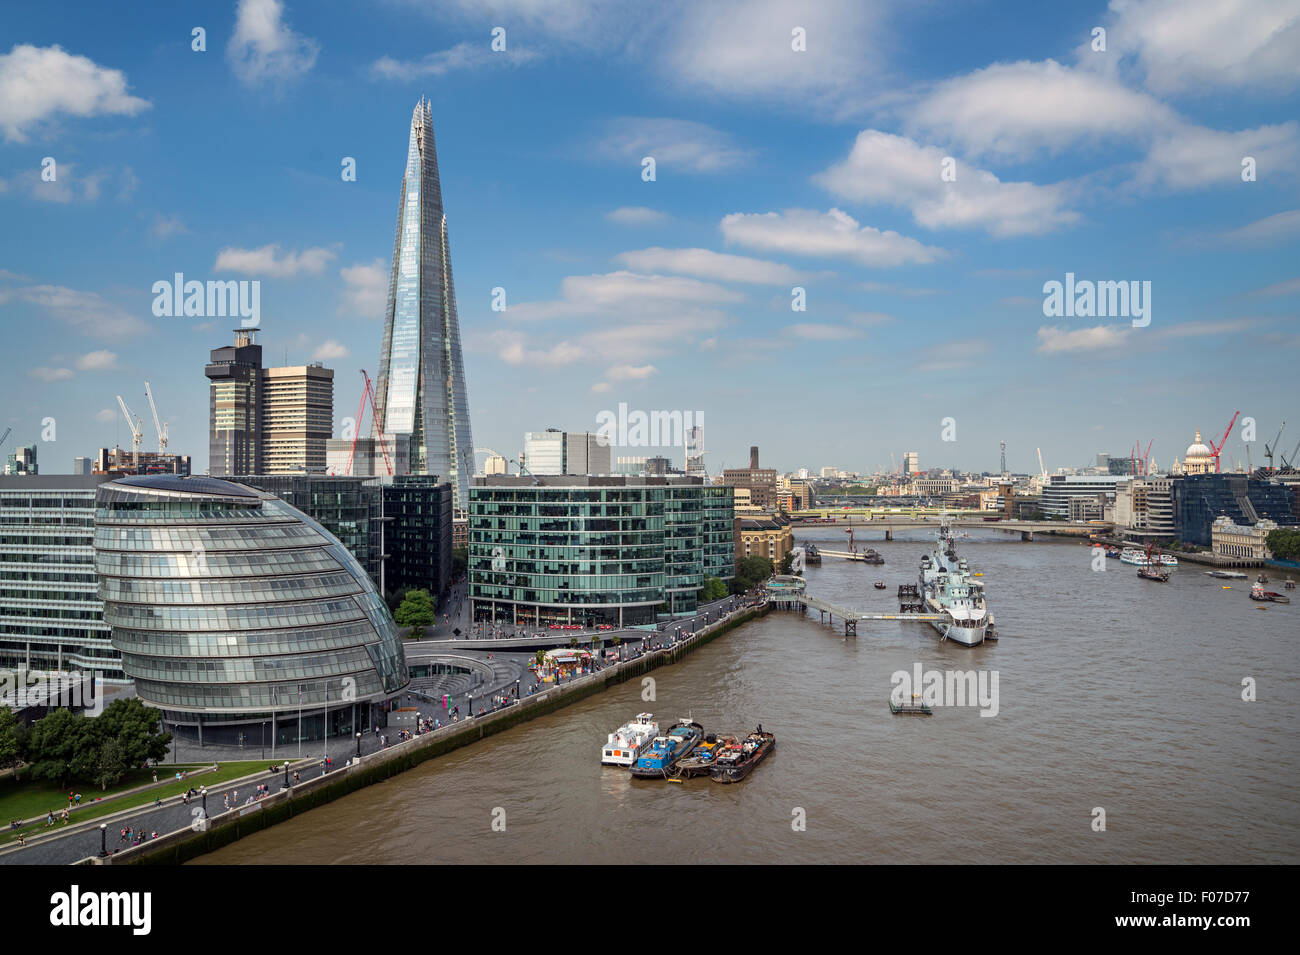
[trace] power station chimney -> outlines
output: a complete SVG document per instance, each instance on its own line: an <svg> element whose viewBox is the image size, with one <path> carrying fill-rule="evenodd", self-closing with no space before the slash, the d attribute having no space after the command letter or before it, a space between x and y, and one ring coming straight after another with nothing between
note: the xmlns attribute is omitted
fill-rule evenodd
<svg viewBox="0 0 1300 955"><path fill-rule="evenodd" d="M751 446L750 451L750 470L759 470L759 450L758 446Z"/></svg>

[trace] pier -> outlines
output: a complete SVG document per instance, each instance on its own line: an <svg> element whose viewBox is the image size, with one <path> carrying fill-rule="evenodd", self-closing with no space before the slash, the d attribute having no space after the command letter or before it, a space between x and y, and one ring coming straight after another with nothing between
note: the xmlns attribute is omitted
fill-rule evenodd
<svg viewBox="0 0 1300 955"><path fill-rule="evenodd" d="M787 575L778 575L770 580L766 586L769 604L777 609L796 610L805 613L812 609L818 610L822 624L834 625L834 619L838 617L843 623L845 636L857 636L857 623L864 621L942 622L949 619L948 615L922 612L872 613L845 607L808 594L803 578Z"/></svg>

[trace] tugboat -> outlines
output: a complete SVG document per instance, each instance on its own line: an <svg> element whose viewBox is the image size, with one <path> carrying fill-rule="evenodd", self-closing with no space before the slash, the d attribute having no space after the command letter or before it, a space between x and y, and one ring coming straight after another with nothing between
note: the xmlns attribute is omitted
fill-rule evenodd
<svg viewBox="0 0 1300 955"><path fill-rule="evenodd" d="M886 589L886 585L884 581L876 581L874 584L875 589L880 590Z"/></svg>
<svg viewBox="0 0 1300 955"><path fill-rule="evenodd" d="M716 765L717 756L729 745L734 745L738 741L732 736L719 736L709 733L690 755L678 761L676 768L678 775L687 778L710 774Z"/></svg>
<svg viewBox="0 0 1300 955"><path fill-rule="evenodd" d="M631 766L641 754L659 734L659 726L650 713L639 713L635 719L609 735L602 752L601 762L605 765Z"/></svg>
<svg viewBox="0 0 1300 955"><path fill-rule="evenodd" d="M631 768L631 774L638 778L670 778L678 761L692 752L703 738L703 727L689 718L672 725L667 735L654 738L650 745L638 758Z"/></svg>
<svg viewBox="0 0 1300 955"><path fill-rule="evenodd" d="M742 780L771 752L775 745L774 734L763 731L760 723L755 732L748 735L742 742L728 746L717 756L717 765L711 773L711 778L714 782L725 783L734 783Z"/></svg>
<svg viewBox="0 0 1300 955"><path fill-rule="evenodd" d="M1283 594L1264 590L1263 585L1267 580L1262 574L1254 585L1253 585L1249 595L1252 600L1263 602L1273 602L1287 604L1291 602L1289 597Z"/></svg>

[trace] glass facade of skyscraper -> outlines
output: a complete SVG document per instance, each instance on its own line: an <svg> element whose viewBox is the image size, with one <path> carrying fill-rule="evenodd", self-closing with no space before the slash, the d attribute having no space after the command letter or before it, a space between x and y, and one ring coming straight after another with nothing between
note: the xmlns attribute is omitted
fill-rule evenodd
<svg viewBox="0 0 1300 955"><path fill-rule="evenodd" d="M469 541L470 597L474 618L542 628L552 623L585 625L648 626L662 616L694 611L706 573L727 579L735 574L730 489L705 486L698 478L569 476L499 476L476 478L470 494Z"/></svg>
<svg viewBox="0 0 1300 955"><path fill-rule="evenodd" d="M375 393L376 433L409 435L411 473L442 475L453 484L458 510L467 506L469 481L473 473L473 449L446 220L444 213L430 105L422 99L413 113L397 223L380 364Z"/></svg>

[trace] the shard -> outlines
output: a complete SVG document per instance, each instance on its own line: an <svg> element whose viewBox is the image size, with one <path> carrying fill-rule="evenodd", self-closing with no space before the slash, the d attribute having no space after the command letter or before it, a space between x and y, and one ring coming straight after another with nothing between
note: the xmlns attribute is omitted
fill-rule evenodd
<svg viewBox="0 0 1300 955"><path fill-rule="evenodd" d="M430 105L424 98L416 106L411 121L407 163L403 178L385 319L381 359L375 390L376 431L409 438L410 472L437 475L453 484L456 508L463 512L468 506L468 484L473 471L473 447L449 249L447 223L443 205Z"/></svg>

